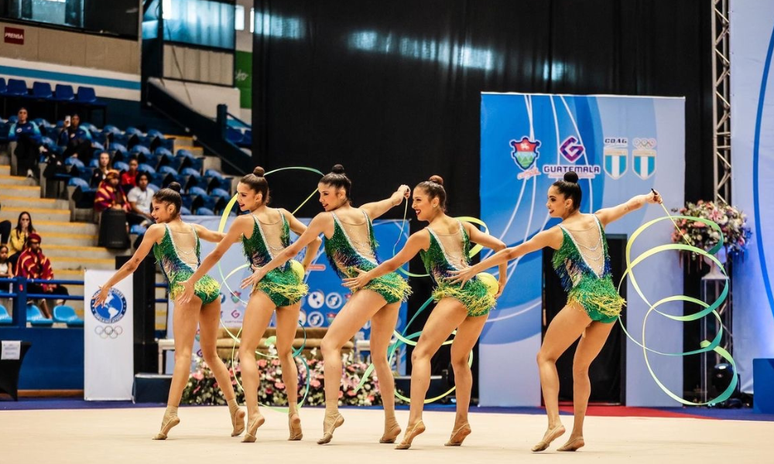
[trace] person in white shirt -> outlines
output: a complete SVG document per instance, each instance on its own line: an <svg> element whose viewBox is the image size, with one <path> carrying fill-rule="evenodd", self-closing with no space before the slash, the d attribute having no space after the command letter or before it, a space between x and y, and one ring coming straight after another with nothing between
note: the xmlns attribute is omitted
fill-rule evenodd
<svg viewBox="0 0 774 464"><path fill-rule="evenodd" d="M154 222L150 213L151 209L151 202L154 192L148 188L149 180L149 174L145 172L140 172L136 178L136 186L129 191L127 195L127 199L131 207L131 211L128 216L128 220L130 224L142 224L146 226Z"/></svg>

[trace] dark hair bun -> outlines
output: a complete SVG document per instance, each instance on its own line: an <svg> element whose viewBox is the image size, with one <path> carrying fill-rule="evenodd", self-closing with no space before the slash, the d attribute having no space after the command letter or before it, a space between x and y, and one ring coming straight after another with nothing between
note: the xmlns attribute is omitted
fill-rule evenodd
<svg viewBox="0 0 774 464"><path fill-rule="evenodd" d="M573 183L577 183L579 179L579 178L576 172L572 171L569 171L564 174L563 179L566 182Z"/></svg>
<svg viewBox="0 0 774 464"><path fill-rule="evenodd" d="M344 166L340 164L336 164L331 168L331 172L335 174L344 174L345 172Z"/></svg>
<svg viewBox="0 0 774 464"><path fill-rule="evenodd" d="M255 176L260 177L264 177L265 172L264 168L258 166L254 168L253 173Z"/></svg>
<svg viewBox="0 0 774 464"><path fill-rule="evenodd" d="M180 184L177 182L172 182L166 187L178 193L182 192L181 191L181 184Z"/></svg>
<svg viewBox="0 0 774 464"><path fill-rule="evenodd" d="M433 182L438 184L442 186L444 182L442 177L438 175L432 175L429 179L430 182Z"/></svg>

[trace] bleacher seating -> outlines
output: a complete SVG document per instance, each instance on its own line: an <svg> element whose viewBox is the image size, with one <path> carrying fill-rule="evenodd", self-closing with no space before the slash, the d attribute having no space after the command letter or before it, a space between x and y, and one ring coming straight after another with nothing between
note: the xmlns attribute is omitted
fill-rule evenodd
<svg viewBox="0 0 774 464"><path fill-rule="evenodd" d="M12 324L13 321L12 318L5 307L6 306L0 305L0 325L6 324Z"/></svg>
<svg viewBox="0 0 774 464"><path fill-rule="evenodd" d="M26 310L27 322L34 326L51 326L54 321L43 316L40 309L34 304L29 304Z"/></svg>
<svg viewBox="0 0 774 464"><path fill-rule="evenodd" d="M65 305L58 305L53 308L53 318L54 322L65 323L69 326L78 327L83 327L84 321L78 317L75 311L72 307Z"/></svg>

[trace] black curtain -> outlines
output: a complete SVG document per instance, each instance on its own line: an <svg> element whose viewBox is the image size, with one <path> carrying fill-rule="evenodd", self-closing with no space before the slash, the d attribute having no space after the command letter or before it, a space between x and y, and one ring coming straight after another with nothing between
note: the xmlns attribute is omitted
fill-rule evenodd
<svg viewBox="0 0 774 464"><path fill-rule="evenodd" d="M268 168L293 165L313 166L325 172L335 163L343 163L354 183L354 199L357 204L386 197L400 183L413 185L435 173L445 177L451 215L479 215L479 112L481 91L686 96L686 199L693 200L712 197L711 2L690 0L396 0L390 2L371 0L255 0L256 32L254 37L253 148L254 162ZM315 188L315 176L287 174L270 179L275 199L284 206L295 206ZM304 217L320 212L315 202L300 211ZM426 288L418 287L412 309L427 295ZM698 283L689 277L687 287L698 294ZM403 210L394 209L387 217L400 217Z"/></svg>

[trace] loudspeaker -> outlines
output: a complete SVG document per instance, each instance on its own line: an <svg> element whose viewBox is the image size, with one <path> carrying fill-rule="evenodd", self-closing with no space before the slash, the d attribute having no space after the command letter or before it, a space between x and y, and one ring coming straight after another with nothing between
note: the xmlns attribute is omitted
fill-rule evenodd
<svg viewBox="0 0 774 464"><path fill-rule="evenodd" d="M155 260L152 255L148 255L140 264L133 274L134 327L134 372L158 372L158 348L155 338ZM116 269L120 267L132 257L119 255L116 259Z"/></svg>
<svg viewBox="0 0 774 464"><path fill-rule="evenodd" d="M125 250L130 247L129 238L126 228L126 213L122 210L106 209L100 215L98 245L111 249L116 249Z"/></svg>
<svg viewBox="0 0 774 464"><path fill-rule="evenodd" d="M133 403L166 403L172 379L172 375L154 374L136 374L134 379L133 390Z"/></svg>

